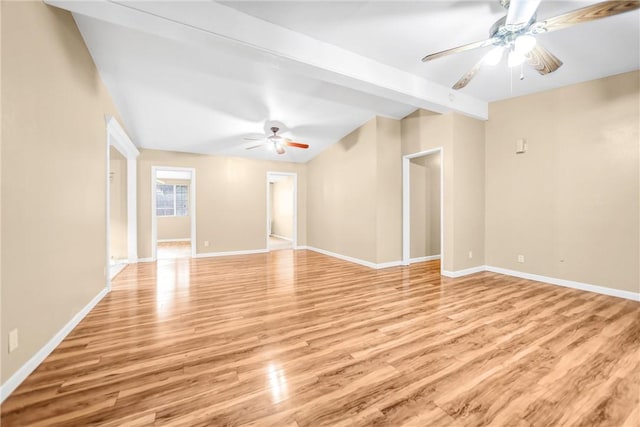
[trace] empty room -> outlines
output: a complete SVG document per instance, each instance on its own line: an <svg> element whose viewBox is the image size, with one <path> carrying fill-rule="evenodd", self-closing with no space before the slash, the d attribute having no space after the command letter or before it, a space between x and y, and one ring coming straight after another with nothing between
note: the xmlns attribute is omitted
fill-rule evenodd
<svg viewBox="0 0 640 427"><path fill-rule="evenodd" d="M569 1L531 0L431 1L0 0L0 192L0 426L454 426L575 426L640 427L640 1Z"/></svg>

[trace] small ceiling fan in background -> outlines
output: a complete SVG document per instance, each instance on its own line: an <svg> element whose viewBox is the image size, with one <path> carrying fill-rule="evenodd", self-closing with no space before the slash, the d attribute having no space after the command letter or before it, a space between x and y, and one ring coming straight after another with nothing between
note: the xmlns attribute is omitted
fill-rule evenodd
<svg viewBox="0 0 640 427"><path fill-rule="evenodd" d="M607 17L634 10L640 8L640 0L620 1L605 1L550 18L543 21L537 21L537 10L541 0L499 0L501 5L507 9L507 15L501 18L493 24L489 32L490 38L425 56L422 61L427 62L447 55L490 46L495 46L464 75L452 87L457 90L464 88L475 75L483 64L492 65L498 64L507 51L507 61L510 68L526 63L543 75L554 72L562 65L562 61L542 46L536 40L535 35L563 29L577 24Z"/></svg>
<svg viewBox="0 0 640 427"><path fill-rule="evenodd" d="M262 141L261 143L246 148L246 150L250 150L264 146L275 151L281 155L286 152L285 147L292 147L304 149L308 149L309 145L304 143L296 142L278 135L277 134L280 129L276 126L269 128L273 134L258 138L252 138L246 137L245 140L250 141Z"/></svg>

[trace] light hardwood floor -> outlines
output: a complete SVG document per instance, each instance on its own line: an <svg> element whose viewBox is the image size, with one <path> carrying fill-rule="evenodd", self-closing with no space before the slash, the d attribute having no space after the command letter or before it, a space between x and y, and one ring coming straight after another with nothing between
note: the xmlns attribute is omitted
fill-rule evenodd
<svg viewBox="0 0 640 427"><path fill-rule="evenodd" d="M354 426L358 425L419 426L638 426L640 422L640 303L483 272L458 279L441 278L437 261L375 271L312 252L284 250L265 254L221 258L168 260L129 266L118 276L111 292L2 406L2 426L27 425L159 425Z"/></svg>
<svg viewBox="0 0 640 427"><path fill-rule="evenodd" d="M191 257L191 242L185 241L179 242L157 242L157 259L163 259L186 258Z"/></svg>

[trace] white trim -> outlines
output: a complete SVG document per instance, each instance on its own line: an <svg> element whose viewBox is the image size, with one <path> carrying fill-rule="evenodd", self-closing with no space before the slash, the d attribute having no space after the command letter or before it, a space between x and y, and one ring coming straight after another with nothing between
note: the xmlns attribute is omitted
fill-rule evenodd
<svg viewBox="0 0 640 427"><path fill-rule="evenodd" d="M195 255L195 258L200 258L219 257L226 256L243 255L256 254L267 253L269 249L263 249L247 250L233 251L219 252L199 253Z"/></svg>
<svg viewBox="0 0 640 427"><path fill-rule="evenodd" d="M293 250L310 250L308 246L306 245L302 245L298 246L294 246Z"/></svg>
<svg viewBox="0 0 640 427"><path fill-rule="evenodd" d="M179 242L189 242L192 240L189 238L179 238L175 239L157 239L156 242L159 243Z"/></svg>
<svg viewBox="0 0 640 427"><path fill-rule="evenodd" d="M611 296L637 301L640 301L640 292L634 292L621 290L595 285L589 284L563 279L549 277L496 267L490 266L485 266L486 271L527 279L560 286L591 292Z"/></svg>
<svg viewBox="0 0 640 427"><path fill-rule="evenodd" d="M445 240L444 231L444 198L445 194L444 179L444 147L439 147L410 154L404 155L402 159L402 265L406 266L419 261L413 261L410 256L410 165L410 160L416 158L438 153L440 153L440 253L442 258L444 258L444 244ZM444 260L441 264L441 274L444 274Z"/></svg>
<svg viewBox="0 0 640 427"><path fill-rule="evenodd" d="M197 242L196 225L196 172L195 168L187 167L159 166L151 166L151 238L152 256L151 258L154 262L157 258L157 226L156 203L155 190L156 192L156 175L159 170L172 171L177 171L190 172L191 175L189 187L189 208L190 226L191 256L196 257Z"/></svg>
<svg viewBox="0 0 640 427"><path fill-rule="evenodd" d="M595 285L569 280L556 278L523 272L496 267L483 265L462 270L452 271L442 271L443 276L454 278L460 277L484 271L536 281L548 284L566 287L584 291L637 301L640 301L640 292L634 292L621 290Z"/></svg>
<svg viewBox="0 0 640 427"><path fill-rule="evenodd" d="M413 258L410 259L410 263L424 262L426 261L437 260L441 259L441 255L434 255L430 256L426 256Z"/></svg>
<svg viewBox="0 0 640 427"><path fill-rule="evenodd" d="M2 403L47 357L80 322L102 299L110 291L104 287L99 293L58 332L32 357L13 374L5 383L0 386L0 403Z"/></svg>
<svg viewBox="0 0 640 427"><path fill-rule="evenodd" d="M297 180L298 176L297 173L285 172L267 171L266 176L266 245L267 251L269 248L269 237L271 233L271 210L270 191L271 193L269 178L271 176L289 176L293 177L293 221L292 238L288 239L280 236L274 235L275 236L288 240L292 242L293 247L297 246L298 211L298 185Z"/></svg>
<svg viewBox="0 0 640 427"><path fill-rule="evenodd" d="M107 126L107 129L114 138L110 145L112 145L127 158L136 158L140 153L133 142L126 133L118 121L113 116L107 115L105 118Z"/></svg>
<svg viewBox="0 0 640 427"><path fill-rule="evenodd" d="M137 263L142 263L155 262L156 260L157 259L153 257L149 257L147 258L139 258L137 259Z"/></svg>
<svg viewBox="0 0 640 427"><path fill-rule="evenodd" d="M280 239L288 241L292 241L292 238L290 238L282 236L275 234L271 234L270 237L274 237Z"/></svg>
<svg viewBox="0 0 640 427"><path fill-rule="evenodd" d="M456 278L485 271L486 267L484 265L469 268L461 270L452 271L442 270L441 275L452 278Z"/></svg>
<svg viewBox="0 0 640 427"><path fill-rule="evenodd" d="M110 266L109 270L109 274L110 278L111 279L115 278L128 264L129 263L118 263L120 264L115 264Z"/></svg>
<svg viewBox="0 0 640 427"><path fill-rule="evenodd" d="M350 262L374 269L380 269L398 266L402 265L401 261L394 261L382 263L375 263L368 261L344 255L322 249L309 246L302 246L295 249L304 249L312 251L319 253L349 262Z"/></svg>
<svg viewBox="0 0 640 427"><path fill-rule="evenodd" d="M107 132L107 198L110 198L110 185L108 180L110 169L109 156L110 158L109 148L112 146L124 156L126 160L127 172L127 234L128 261L132 263L136 262L137 256L137 158L140 154L137 148L116 119L112 116L105 116ZM111 232L109 223L110 213L110 202L107 200L107 233ZM109 233L107 236L107 241L109 246L110 238Z"/></svg>
<svg viewBox="0 0 640 427"><path fill-rule="evenodd" d="M381 263L377 263L374 268L379 269L383 269L393 267L402 266L402 261L398 260L399 261L393 261Z"/></svg>
<svg viewBox="0 0 640 427"><path fill-rule="evenodd" d="M352 257L317 248L309 246L305 249L312 251L339 259L350 262L355 263L367 267L376 269L376 264L371 262Z"/></svg>
<svg viewBox="0 0 640 427"><path fill-rule="evenodd" d="M110 154L111 141L112 139L108 124L108 115L105 118L107 122L106 143L106 158L105 203L105 235L106 249L105 253L106 257L104 270L105 288L110 291L111 287L111 276L110 272L111 264L111 237L110 233L111 229L110 218L111 212L111 203L110 190L111 186L110 177Z"/></svg>

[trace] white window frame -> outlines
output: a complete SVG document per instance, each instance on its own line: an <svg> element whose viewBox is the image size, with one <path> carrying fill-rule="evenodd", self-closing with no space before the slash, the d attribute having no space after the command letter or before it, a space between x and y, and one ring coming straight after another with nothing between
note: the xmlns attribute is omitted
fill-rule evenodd
<svg viewBox="0 0 640 427"><path fill-rule="evenodd" d="M189 184L164 184L156 183L156 189L158 185L173 186L173 215L159 215L158 212L157 197L156 193L156 216L161 217L188 217L190 212L189 205ZM188 198L186 207L187 211L186 215L177 215L177 186L181 186L186 187L187 191L186 192Z"/></svg>

